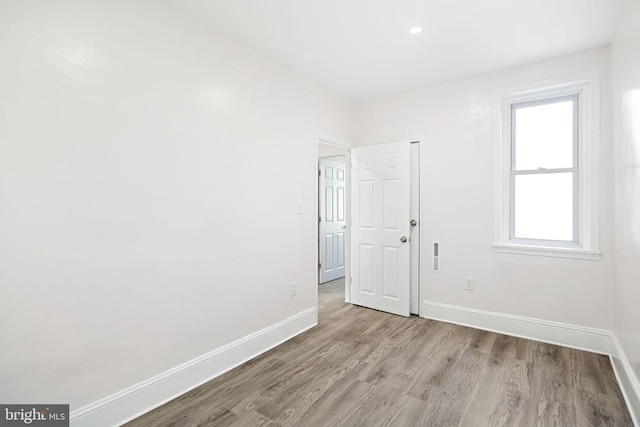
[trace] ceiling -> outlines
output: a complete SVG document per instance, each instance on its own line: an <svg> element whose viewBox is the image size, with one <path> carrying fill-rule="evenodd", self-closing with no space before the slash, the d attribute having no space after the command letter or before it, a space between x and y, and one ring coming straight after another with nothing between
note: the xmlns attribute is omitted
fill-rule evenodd
<svg viewBox="0 0 640 427"><path fill-rule="evenodd" d="M354 102L360 102L504 68L610 44L617 25L620 21L625 0L260 0L162 0L167 4L185 14L291 68ZM407 31L418 24L425 29L421 34L411 36Z"/></svg>

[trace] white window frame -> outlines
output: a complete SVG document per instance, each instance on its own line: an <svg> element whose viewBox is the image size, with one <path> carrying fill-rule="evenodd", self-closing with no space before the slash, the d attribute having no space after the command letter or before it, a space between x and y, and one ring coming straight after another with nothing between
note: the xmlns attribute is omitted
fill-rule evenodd
<svg viewBox="0 0 640 427"><path fill-rule="evenodd" d="M599 126L599 72L593 72L534 84L523 87L503 90L498 93L497 116L499 123L496 141L495 209L494 240L493 248L494 252L593 260L599 260ZM574 173L574 237L572 242L512 238L514 222L512 164L512 105L541 102L556 98L577 96L577 132L576 145L577 156L571 169Z"/></svg>

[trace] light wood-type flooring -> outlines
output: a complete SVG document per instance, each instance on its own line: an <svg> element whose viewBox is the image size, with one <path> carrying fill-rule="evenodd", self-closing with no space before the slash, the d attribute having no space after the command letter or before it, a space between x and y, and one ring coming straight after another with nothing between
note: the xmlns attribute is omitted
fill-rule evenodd
<svg viewBox="0 0 640 427"><path fill-rule="evenodd" d="M632 424L608 357L581 351L416 317L405 318L344 303L343 280L319 286L319 325L239 367L130 422L127 426L400 426L628 426Z"/></svg>

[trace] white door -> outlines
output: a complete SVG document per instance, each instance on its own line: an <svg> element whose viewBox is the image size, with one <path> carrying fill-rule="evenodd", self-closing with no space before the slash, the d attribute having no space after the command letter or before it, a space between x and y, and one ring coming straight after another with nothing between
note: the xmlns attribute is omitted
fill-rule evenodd
<svg viewBox="0 0 640 427"><path fill-rule="evenodd" d="M320 182L319 218L320 254L320 273L319 282L322 283L344 277L345 273L345 243L346 221L345 198L345 164L333 159L324 159L319 160Z"/></svg>
<svg viewBox="0 0 640 427"><path fill-rule="evenodd" d="M352 251L351 264L352 268L351 303L409 317L410 309L410 174L410 142L402 142L360 147L351 150L352 159L351 204L352 208L351 245Z"/></svg>

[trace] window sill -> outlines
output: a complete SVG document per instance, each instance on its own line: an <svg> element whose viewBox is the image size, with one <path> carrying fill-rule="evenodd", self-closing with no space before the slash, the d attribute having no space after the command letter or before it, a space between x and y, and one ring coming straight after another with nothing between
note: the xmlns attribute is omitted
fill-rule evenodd
<svg viewBox="0 0 640 427"><path fill-rule="evenodd" d="M579 249L574 249L553 247L533 246L512 244L494 243L493 248L494 252L499 253L504 253L525 255L540 256L586 260L599 261L601 253L602 252L598 251Z"/></svg>

